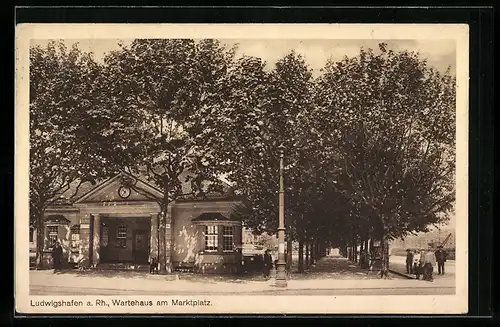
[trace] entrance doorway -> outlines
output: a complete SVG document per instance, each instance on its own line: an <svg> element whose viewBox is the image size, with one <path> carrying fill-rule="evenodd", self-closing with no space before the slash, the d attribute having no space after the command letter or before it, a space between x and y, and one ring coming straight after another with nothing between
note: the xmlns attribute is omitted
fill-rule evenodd
<svg viewBox="0 0 500 327"><path fill-rule="evenodd" d="M149 244L151 220L145 217L115 217L110 216L101 218L100 253L101 263L118 264L118 263L137 264L147 264L149 260Z"/></svg>
<svg viewBox="0 0 500 327"><path fill-rule="evenodd" d="M135 230L133 240L134 238L133 246L133 250L134 262L140 264L147 264L149 260L149 230Z"/></svg>

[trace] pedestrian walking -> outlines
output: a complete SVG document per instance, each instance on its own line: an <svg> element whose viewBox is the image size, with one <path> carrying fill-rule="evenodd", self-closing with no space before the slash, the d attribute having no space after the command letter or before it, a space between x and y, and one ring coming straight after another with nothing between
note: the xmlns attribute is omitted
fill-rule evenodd
<svg viewBox="0 0 500 327"><path fill-rule="evenodd" d="M273 260L269 249L268 248L265 252L264 257L264 276L265 278L269 278L270 277L270 273L273 265Z"/></svg>
<svg viewBox="0 0 500 327"><path fill-rule="evenodd" d="M433 271L434 267L436 264L436 257L434 252L430 247L427 252L426 251L423 261L424 277L423 279L427 281L433 281Z"/></svg>
<svg viewBox="0 0 500 327"><path fill-rule="evenodd" d="M444 263L445 263L447 258L447 254L446 251L444 251L442 246L439 246L437 251L435 253L438 269L438 274L440 275L444 275Z"/></svg>
<svg viewBox="0 0 500 327"><path fill-rule="evenodd" d="M406 260L406 268L407 274L412 274L413 257L414 255L411 249L407 249Z"/></svg>
<svg viewBox="0 0 500 327"><path fill-rule="evenodd" d="M62 248L59 242L57 241L54 246L52 250L52 254L54 273L55 273L61 269L61 262L63 253Z"/></svg>

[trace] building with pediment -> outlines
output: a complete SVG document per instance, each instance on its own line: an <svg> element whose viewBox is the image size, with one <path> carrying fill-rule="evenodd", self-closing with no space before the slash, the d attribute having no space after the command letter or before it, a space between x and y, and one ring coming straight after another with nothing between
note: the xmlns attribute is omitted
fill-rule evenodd
<svg viewBox="0 0 500 327"><path fill-rule="evenodd" d="M82 184L72 201L63 197L45 211L44 252L44 261L47 266L51 265L50 251L57 240L62 244L64 254L69 263L78 263L85 266L101 268L148 269L152 258L159 258L159 233L164 230L166 237L166 254L167 262L171 263L174 269L187 269L198 272L210 272L221 273L238 271L242 261L242 215L243 201L235 196L229 186L219 193L208 193L201 197L194 196L192 192L187 191L167 208L165 230L159 224L161 209L159 202L163 197L163 192L144 179L123 172L96 185L88 183Z"/></svg>

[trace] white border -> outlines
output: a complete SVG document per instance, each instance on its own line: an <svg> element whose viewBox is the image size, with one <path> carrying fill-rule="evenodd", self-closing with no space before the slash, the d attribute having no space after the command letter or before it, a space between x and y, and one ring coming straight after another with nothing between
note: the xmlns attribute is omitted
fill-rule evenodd
<svg viewBox="0 0 500 327"><path fill-rule="evenodd" d="M438 24L19 24L16 29L16 43L15 186L15 303L17 312L28 313L217 313L317 313L369 314L373 313L406 314L458 314L467 312L468 290L468 109L468 60L469 56L468 25ZM101 308L89 308L73 309L66 307L56 309L30 306L30 300L78 299L83 301L94 300L98 297L90 296L69 297L61 296L29 296L28 238L29 208L29 163L29 70L29 39L80 39L84 38L107 39L158 38L278 39L359 39L456 40L457 112L456 118L457 162L456 263L456 295L452 296L290 296L200 296L210 298L215 305L208 307L169 307L166 312L157 307ZM159 297L129 296L119 296L123 299L155 299Z"/></svg>

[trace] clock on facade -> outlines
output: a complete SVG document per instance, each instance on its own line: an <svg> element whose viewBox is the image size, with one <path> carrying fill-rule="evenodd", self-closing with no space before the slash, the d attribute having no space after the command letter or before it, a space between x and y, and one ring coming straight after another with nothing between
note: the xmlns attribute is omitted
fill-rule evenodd
<svg viewBox="0 0 500 327"><path fill-rule="evenodd" d="M125 186L123 186L119 188L118 193L121 198L128 198L130 196L131 192L130 188Z"/></svg>

